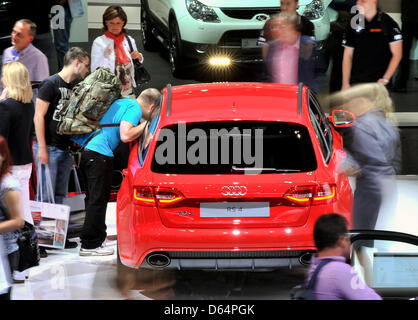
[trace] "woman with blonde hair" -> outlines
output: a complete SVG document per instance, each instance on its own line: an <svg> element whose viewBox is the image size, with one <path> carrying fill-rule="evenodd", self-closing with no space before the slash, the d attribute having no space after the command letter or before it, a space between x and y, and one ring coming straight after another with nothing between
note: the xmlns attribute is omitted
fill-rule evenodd
<svg viewBox="0 0 418 320"><path fill-rule="evenodd" d="M401 159L401 151L400 138L393 112L392 101L387 90L384 85L377 83L368 83L354 86L346 90L331 95L330 100L331 108L336 108L351 111L357 118L353 126L347 130L348 135L344 136L344 146L347 152L347 157L340 166L341 170L347 174L356 176L356 187L354 195L353 222L355 229L374 229L377 221L380 208L384 198L383 194L386 187L388 179L392 181L395 174L400 171Z"/></svg>
<svg viewBox="0 0 418 320"><path fill-rule="evenodd" d="M27 222L33 224L33 220L31 214L29 204L29 181L31 176L33 156L32 155L32 136L33 128L34 106L32 102L32 98L33 94L27 68L21 62L12 62L3 66L2 71L2 80L3 86L7 89L6 100L0 101L0 135L4 136L9 145L12 161L11 172L19 181L21 186L24 217Z"/></svg>

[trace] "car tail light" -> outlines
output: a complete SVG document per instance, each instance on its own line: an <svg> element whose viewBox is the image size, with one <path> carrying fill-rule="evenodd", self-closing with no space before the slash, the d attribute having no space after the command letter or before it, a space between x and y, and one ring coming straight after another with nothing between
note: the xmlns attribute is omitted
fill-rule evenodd
<svg viewBox="0 0 418 320"><path fill-rule="evenodd" d="M184 199L184 196L177 190L173 188L163 187L153 187L145 186L147 187L138 186L134 188L134 202L139 205L151 206L155 206L157 204L161 207L170 206Z"/></svg>
<svg viewBox="0 0 418 320"><path fill-rule="evenodd" d="M317 186L313 185L299 186L293 187L288 190L284 196L284 198L288 200L294 204L301 206L320 205L331 203L336 201L336 186L333 184L322 184Z"/></svg>
<svg viewBox="0 0 418 320"><path fill-rule="evenodd" d="M297 186L289 189L286 193L284 197L288 200L295 204L303 206L310 206L311 204L314 191L314 186Z"/></svg>
<svg viewBox="0 0 418 320"><path fill-rule="evenodd" d="M155 194L155 198L156 198L160 207L169 206L179 202L180 201L184 199L184 196L177 190L173 188L161 187L155 187L154 190Z"/></svg>
<svg viewBox="0 0 418 320"><path fill-rule="evenodd" d="M134 201L136 204L150 206L155 206L155 201L154 192L152 187L134 187Z"/></svg>
<svg viewBox="0 0 418 320"><path fill-rule="evenodd" d="M336 185L322 184L324 185L317 186L315 187L315 191L313 199L312 205L319 205L331 203L336 201Z"/></svg>

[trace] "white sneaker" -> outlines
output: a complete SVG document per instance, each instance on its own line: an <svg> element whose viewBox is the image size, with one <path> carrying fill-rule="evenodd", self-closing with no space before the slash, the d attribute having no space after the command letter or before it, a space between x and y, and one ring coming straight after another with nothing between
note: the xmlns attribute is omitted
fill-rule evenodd
<svg viewBox="0 0 418 320"><path fill-rule="evenodd" d="M82 256L103 256L112 255L114 254L114 250L115 249L106 247L102 244L101 246L94 249L87 249L81 248L79 252L79 255Z"/></svg>

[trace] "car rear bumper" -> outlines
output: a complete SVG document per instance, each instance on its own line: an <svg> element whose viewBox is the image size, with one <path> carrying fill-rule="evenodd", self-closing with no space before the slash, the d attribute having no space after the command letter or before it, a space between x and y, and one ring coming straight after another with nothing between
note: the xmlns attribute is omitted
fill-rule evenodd
<svg viewBox="0 0 418 320"><path fill-rule="evenodd" d="M178 228L168 228L159 223L141 221L141 225L131 226L129 234L118 228L118 243L120 256L122 263L131 268L137 268L141 267L157 269L162 268L187 269L254 269L273 268L292 265L301 263L300 259L305 253L315 251L312 235L313 225L308 224L302 227L290 228L202 229ZM159 266L149 261L153 259L168 260L170 263L163 263ZM159 253L161 257L151 257Z"/></svg>
<svg viewBox="0 0 418 320"><path fill-rule="evenodd" d="M288 250L277 251L273 250L265 251L262 250L258 251L171 251L155 251L148 254L141 264L141 268L154 269L167 269L186 270L190 269L209 270L245 270L250 271L268 269L275 269L281 267L286 267L298 265L307 265L311 255L315 251L303 250L296 250L292 251Z"/></svg>

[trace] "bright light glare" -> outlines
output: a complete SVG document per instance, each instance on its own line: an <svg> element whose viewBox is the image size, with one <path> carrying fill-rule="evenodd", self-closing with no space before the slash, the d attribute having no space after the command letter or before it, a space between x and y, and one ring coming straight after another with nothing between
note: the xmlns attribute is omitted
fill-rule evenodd
<svg viewBox="0 0 418 320"><path fill-rule="evenodd" d="M209 63L211 66L226 67L231 65L231 59L226 57L216 57L209 59Z"/></svg>

